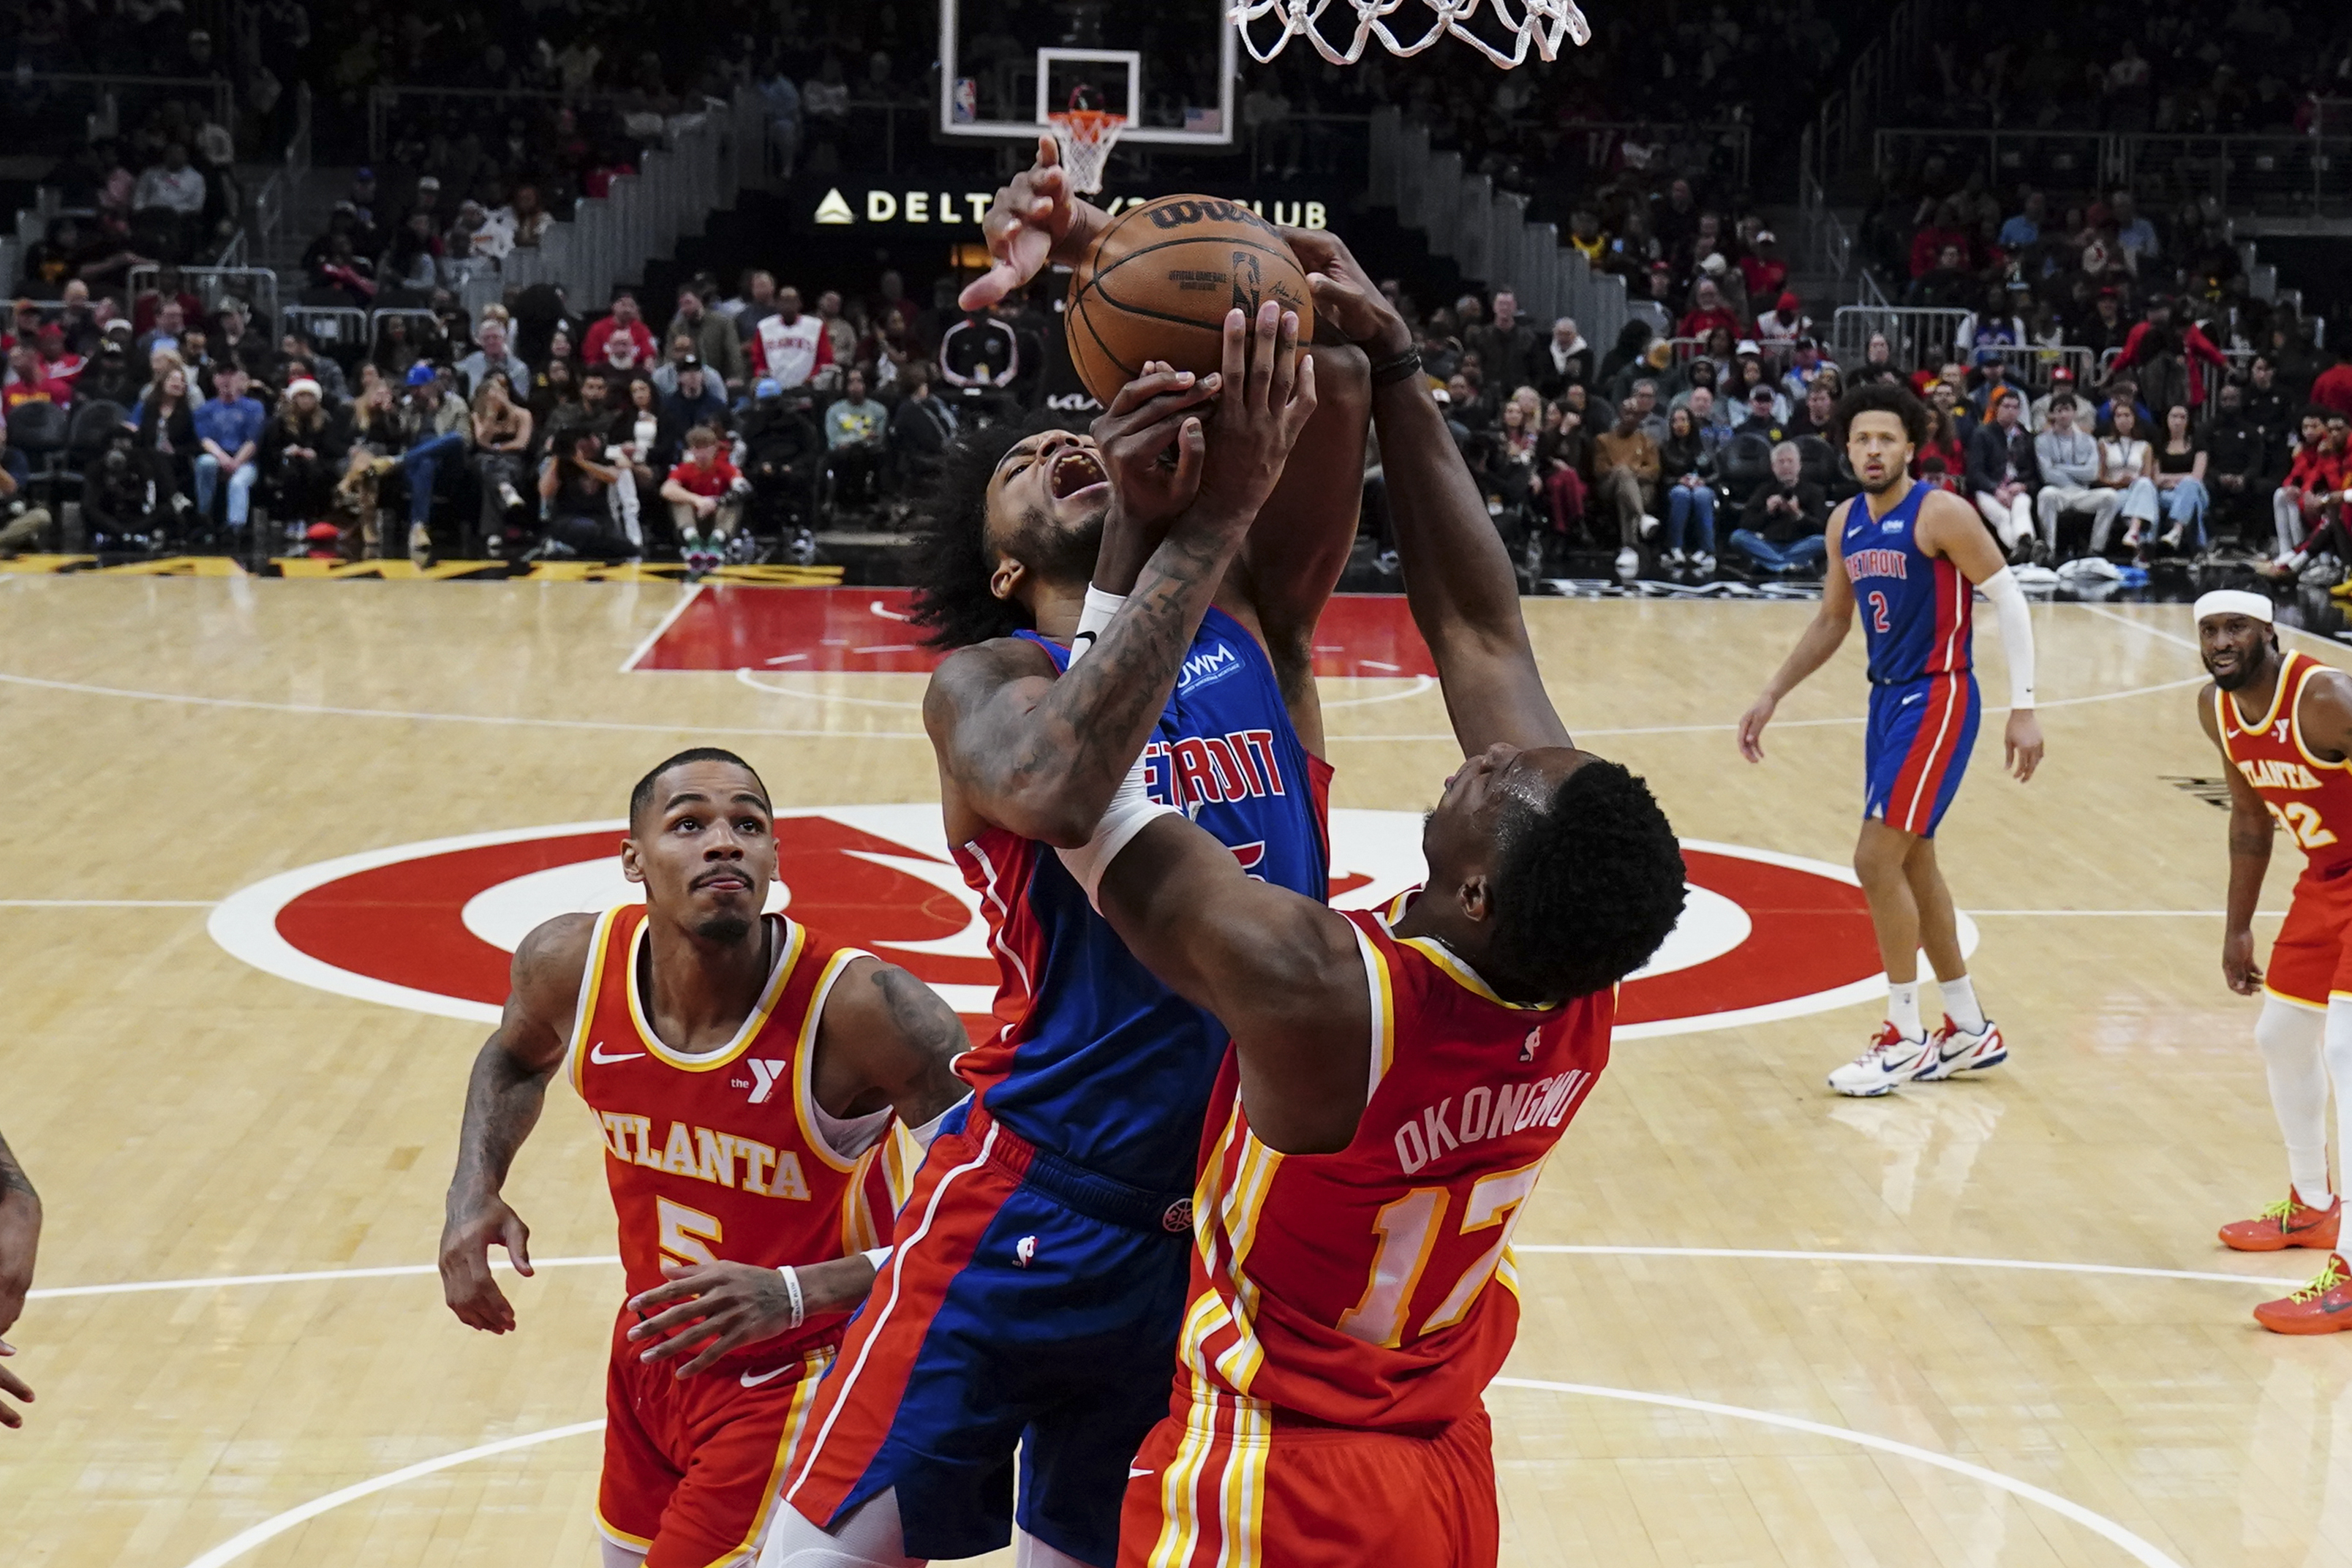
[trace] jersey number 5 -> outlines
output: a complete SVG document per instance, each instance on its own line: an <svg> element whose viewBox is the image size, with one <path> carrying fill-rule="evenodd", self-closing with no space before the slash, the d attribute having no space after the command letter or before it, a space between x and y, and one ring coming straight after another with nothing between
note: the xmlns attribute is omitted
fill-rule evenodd
<svg viewBox="0 0 2352 1568"><path fill-rule="evenodd" d="M719 1260L705 1243L720 1243L723 1236L721 1222L716 1217L665 1198L657 1198L658 1244L660 1251L689 1263L712 1264Z"/></svg>
<svg viewBox="0 0 2352 1568"><path fill-rule="evenodd" d="M1444 1186L1413 1189L1381 1208L1373 1225L1380 1242L1365 1292L1357 1305L1340 1317L1339 1331L1364 1342L1394 1349L1402 1343L1410 1306L1433 1254L1452 1194ZM1495 1273L1543 1164L1540 1159L1526 1166L1481 1177L1468 1191L1458 1234L1463 1236L1501 1226L1493 1244L1472 1263L1416 1332L1423 1335L1460 1322Z"/></svg>
<svg viewBox="0 0 2352 1568"><path fill-rule="evenodd" d="M1884 592L1874 590L1867 596L1872 611L1872 625L1876 632L1883 634L1891 630L1888 602Z"/></svg>
<svg viewBox="0 0 2352 1568"><path fill-rule="evenodd" d="M2337 837L2324 826L2318 811L2309 804L2297 801L2281 805L2265 803L2283 828L2305 850L2316 849L2337 842Z"/></svg>

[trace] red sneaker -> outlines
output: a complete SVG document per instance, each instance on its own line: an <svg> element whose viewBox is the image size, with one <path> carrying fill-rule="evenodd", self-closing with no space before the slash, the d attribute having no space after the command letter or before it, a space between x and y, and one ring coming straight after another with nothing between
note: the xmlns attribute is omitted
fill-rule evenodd
<svg viewBox="0 0 2352 1568"><path fill-rule="evenodd" d="M2263 1303L2252 1310L2255 1319L2266 1329L2284 1334L2315 1335L2352 1329L2352 1275L2338 1254L2330 1253L2321 1274L2309 1284L2281 1300Z"/></svg>
<svg viewBox="0 0 2352 1568"><path fill-rule="evenodd" d="M2219 1239L2233 1251L2269 1252L2293 1247L2333 1249L2338 1242L2341 1200L2334 1198L2326 1209L2305 1205L2291 1187L2289 1198L2263 1210L2257 1218L2226 1224L2219 1230Z"/></svg>

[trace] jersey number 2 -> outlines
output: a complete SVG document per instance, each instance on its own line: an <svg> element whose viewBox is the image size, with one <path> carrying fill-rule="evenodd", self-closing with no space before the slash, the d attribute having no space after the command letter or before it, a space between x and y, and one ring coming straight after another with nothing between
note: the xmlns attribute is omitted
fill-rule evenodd
<svg viewBox="0 0 2352 1568"><path fill-rule="evenodd" d="M2296 841L2300 847L2309 850L2337 843L2337 836L2324 826L2318 811L2309 804L2297 801L2283 805L2270 804L2269 808L2280 824Z"/></svg>
<svg viewBox="0 0 2352 1568"><path fill-rule="evenodd" d="M1339 1331L1367 1343L1394 1349L1403 1342L1406 1314L1434 1247L1451 1194L1445 1187L1415 1188L1381 1208L1373 1225L1380 1241L1365 1292L1357 1305L1340 1317ZM1544 1162L1539 1159L1529 1165L1481 1177L1468 1191L1459 1234L1466 1236L1498 1225L1502 1227L1493 1244L1465 1271L1417 1332L1423 1335L1452 1325L1465 1316L1498 1266L1522 1211L1522 1202L1535 1185Z"/></svg>
<svg viewBox="0 0 2352 1568"><path fill-rule="evenodd" d="M1867 596L1872 611L1872 625L1876 632L1883 634L1891 630L1888 602L1884 592L1873 590Z"/></svg>

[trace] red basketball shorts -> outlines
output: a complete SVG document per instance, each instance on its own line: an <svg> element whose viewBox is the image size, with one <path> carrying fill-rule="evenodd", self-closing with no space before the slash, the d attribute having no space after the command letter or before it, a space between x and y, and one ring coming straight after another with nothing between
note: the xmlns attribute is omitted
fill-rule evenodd
<svg viewBox="0 0 2352 1568"><path fill-rule="evenodd" d="M1328 1426L1270 1412L1257 1402L1225 1399L1161 1421L1132 1460L1122 1522L1118 1568L1357 1568L1372 1563L1411 1564L1414 1568L1493 1568L1499 1552L1499 1528L1489 1419L1482 1408L1429 1437Z"/></svg>
<svg viewBox="0 0 2352 1568"><path fill-rule="evenodd" d="M625 1342L626 1329L639 1320L625 1310L616 1324L607 1379L607 1424L596 1513L600 1531L614 1542L646 1552L646 1568L728 1568L751 1562L770 1526L784 1467L833 1352L793 1351L777 1361L733 1360L682 1381L674 1375L678 1360L646 1365L637 1359L646 1346Z"/></svg>
<svg viewBox="0 0 2352 1568"><path fill-rule="evenodd" d="M2336 868L2333 874L2316 874L2307 869L2295 884L2288 911L2271 952L2264 981L2267 993L2281 999L2324 1010L2335 994L2352 998L2352 951L2344 939L2352 925L2352 865Z"/></svg>

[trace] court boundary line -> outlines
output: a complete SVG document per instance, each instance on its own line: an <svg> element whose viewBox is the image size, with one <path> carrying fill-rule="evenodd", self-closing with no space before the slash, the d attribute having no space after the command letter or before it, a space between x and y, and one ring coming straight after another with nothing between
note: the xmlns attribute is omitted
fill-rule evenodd
<svg viewBox="0 0 2352 1568"><path fill-rule="evenodd" d="M2294 1289L2305 1280L2124 1265L1942 1255L1597 1244L1513 1243L1514 1254L1544 1256L1645 1257L1979 1268L2252 1285L2271 1289ZM29 1290L27 1300L50 1300L438 1274L437 1262L45 1288ZM620 1267L619 1257L601 1255L533 1259L533 1270L583 1267ZM488 1265L495 1269L511 1269L511 1260L493 1257Z"/></svg>
<svg viewBox="0 0 2352 1568"><path fill-rule="evenodd" d="M687 590L662 617L653 629L639 642L620 666L618 673L625 674L634 673L637 663L645 657L700 595L707 584L700 581L687 585Z"/></svg>
<svg viewBox="0 0 2352 1568"><path fill-rule="evenodd" d="M2179 1562L2118 1522L2035 1484L1975 1462L1893 1438L1791 1415L1676 1394L1549 1380L1496 1376L1488 1387L1563 1394L1670 1409L1754 1424L1849 1444L1946 1471L2048 1510L2117 1546L2146 1568L2183 1568ZM185 1568L221 1568L279 1535L344 1505L457 1466L603 1430L607 1422L599 1418L505 1437L427 1459L328 1492L250 1526L189 1562Z"/></svg>
<svg viewBox="0 0 2352 1568"><path fill-rule="evenodd" d="M766 694L793 698L818 703L835 702L919 711L924 705L919 701L866 698L842 693L812 691L765 684L757 678L759 673L745 666L733 671L738 683ZM1409 700L1437 689L1437 681L1433 676L1422 675L1407 677L1354 677L1318 679L1407 679L1413 683L1408 689L1366 697L1338 699L1320 702L1323 710L1375 705ZM883 673L853 671L833 672L812 671L808 674L832 673L862 674Z"/></svg>
<svg viewBox="0 0 2352 1568"><path fill-rule="evenodd" d="M255 1524L188 1563L187 1568L218 1568L308 1521L357 1500L456 1466L560 1439L604 1430L607 1421L601 1418L504 1438L424 1461L330 1492Z"/></svg>
<svg viewBox="0 0 2352 1568"><path fill-rule="evenodd" d="M217 900L208 900L71 899L0 899L0 908L37 909L104 908L140 908L208 909L215 907Z"/></svg>
<svg viewBox="0 0 2352 1568"><path fill-rule="evenodd" d="M2039 1486L1962 1458L1859 1430L1769 1411L1689 1397L1597 1385L1497 1375L1488 1386L1561 1394L1663 1407L1748 1422L1853 1444L1959 1475L2051 1510L2116 1545L2147 1568L2184 1568L2178 1561L2116 1521ZM213 1568L208 1563L189 1568Z"/></svg>

